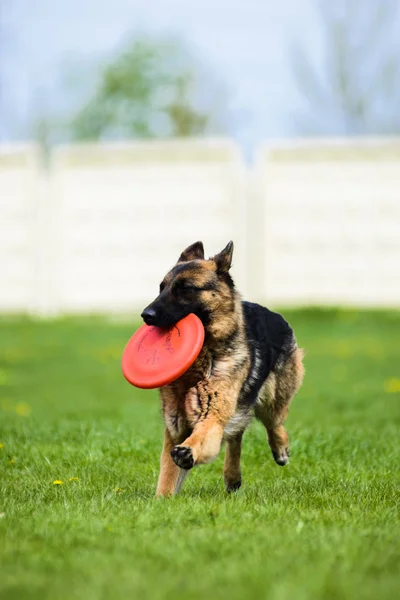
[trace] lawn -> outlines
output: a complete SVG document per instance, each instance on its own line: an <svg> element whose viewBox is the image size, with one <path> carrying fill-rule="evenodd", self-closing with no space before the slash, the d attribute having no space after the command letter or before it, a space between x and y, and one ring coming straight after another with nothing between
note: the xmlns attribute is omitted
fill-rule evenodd
<svg viewBox="0 0 400 600"><path fill-rule="evenodd" d="M299 343L307 350L305 383L293 404L287 426L291 436L291 464L283 469L273 463L262 427L255 422L244 437L242 488L235 496L225 494L222 478L223 453L214 464L194 469L177 498L156 501L154 497L163 430L156 391L137 391L124 380L120 371L120 354L135 325L129 322L92 317L39 321L13 317L0 319L0 597L9 600L177 599L251 598L280 600L327 599L392 599L399 594L400 585L400 313L308 310L283 312L295 329Z"/></svg>

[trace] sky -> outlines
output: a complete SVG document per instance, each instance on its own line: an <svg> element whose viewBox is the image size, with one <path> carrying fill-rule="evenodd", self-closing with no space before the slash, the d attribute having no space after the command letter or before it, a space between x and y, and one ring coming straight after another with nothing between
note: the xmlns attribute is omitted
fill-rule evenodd
<svg viewBox="0 0 400 600"><path fill-rule="evenodd" d="M315 0L69 0L0 0L0 78L1 90L0 139L22 139L29 136L36 113L64 109L72 100L66 90L66 85L75 87L82 97L89 84L91 67L114 52L135 32L169 32L182 36L199 59L221 77L228 90L230 106L235 116L230 133L245 147L250 147L262 138L278 138L296 135L296 127L293 114L303 103L292 72L292 56L297 43L318 63L322 54L323 38ZM81 81L70 82L74 71L81 73Z"/></svg>

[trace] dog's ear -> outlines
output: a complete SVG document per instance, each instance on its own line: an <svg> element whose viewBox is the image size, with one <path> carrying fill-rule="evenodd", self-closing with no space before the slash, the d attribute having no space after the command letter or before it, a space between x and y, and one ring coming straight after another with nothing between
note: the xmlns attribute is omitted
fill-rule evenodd
<svg viewBox="0 0 400 600"><path fill-rule="evenodd" d="M223 274L228 272L231 266L232 262L232 258L234 246L231 240L224 249L220 253L213 257L213 259L217 266L217 274Z"/></svg>
<svg viewBox="0 0 400 600"><path fill-rule="evenodd" d="M204 249L202 241L198 241L186 248L179 257L178 262L185 262L196 259L204 259Z"/></svg>

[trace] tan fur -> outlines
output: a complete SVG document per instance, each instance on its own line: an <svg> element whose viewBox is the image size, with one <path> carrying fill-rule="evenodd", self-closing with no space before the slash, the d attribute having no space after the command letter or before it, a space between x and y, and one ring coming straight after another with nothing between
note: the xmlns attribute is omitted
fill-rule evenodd
<svg viewBox="0 0 400 600"><path fill-rule="evenodd" d="M225 427L234 414L240 390L246 376L246 369L244 364L235 379L224 377L213 376L198 383L195 388L200 409L200 413L196 415L187 412L188 417L193 419L189 424L193 429L192 434L179 446L191 449L195 464L202 464L210 462L216 458L220 450ZM190 389L188 402L192 405L194 391ZM218 371L218 364L216 370Z"/></svg>
<svg viewBox="0 0 400 600"><path fill-rule="evenodd" d="M250 360L246 351L244 322L241 310L235 311L232 317L232 306L228 313L223 303L219 312L215 306L217 316L206 329L206 343L199 357L191 368L178 380L172 384L161 388L162 405L165 422L171 439L175 445L175 462L184 466L189 450L195 465L207 463L215 459L220 451L225 429L235 413L239 393L247 374ZM223 353L219 355L215 351L218 347L218 341L230 335L233 331L237 332L237 350L227 355ZM163 483L159 490L173 488L173 477L159 478L163 481L171 479L168 484ZM240 306L240 296L236 292L233 302ZM213 360L210 351L214 349ZM164 463L168 466L168 460Z"/></svg>
<svg viewBox="0 0 400 600"><path fill-rule="evenodd" d="M163 412L167 428L161 460L161 471L156 495L169 495L177 493L182 482L179 476L180 472L188 473L176 465L181 461L181 466L187 468L186 457L191 456L194 465L209 463L218 456L224 436L224 431L228 431L230 422L234 419L238 396L249 369L249 360L239 342L237 352L228 357L222 356L213 363L211 371L211 357L206 347L192 368L178 381L161 389ZM304 373L302 361L303 353L302 349L296 349L276 371L270 374L261 390L255 410L256 415L266 427L269 445L278 464L286 464L289 459L288 436L283 426L291 400L301 384ZM224 478L228 491L236 489L240 484L241 478L240 463L242 431L227 437L227 446L224 467ZM215 331L228 331L232 328L228 319ZM243 428L243 419L239 417L239 425ZM175 452L174 461L171 457L171 452ZM198 377L200 381L192 385Z"/></svg>
<svg viewBox="0 0 400 600"><path fill-rule="evenodd" d="M173 298L174 286L182 280L181 287L189 282L197 288L202 307L206 305L208 318L205 324L205 341L202 351L191 368L173 383L160 389L163 415L166 427L164 442L160 463L161 468L157 489L157 496L169 496L178 492L185 476L193 466L211 462L218 456L223 440L227 445L224 466L224 478L228 492L240 487L241 478L240 461L242 436L245 429L255 414L266 427L269 444L278 464L286 464L288 453L288 436L283 426L291 400L301 384L304 373L302 361L303 352L294 345L293 352L284 354L264 383L255 406L238 406L238 399L249 372L251 362L245 327L241 298L227 279L232 257L233 246L231 242L218 256L205 261L202 244L197 242L185 250L180 256L177 267L167 274L161 285L163 297Z"/></svg>

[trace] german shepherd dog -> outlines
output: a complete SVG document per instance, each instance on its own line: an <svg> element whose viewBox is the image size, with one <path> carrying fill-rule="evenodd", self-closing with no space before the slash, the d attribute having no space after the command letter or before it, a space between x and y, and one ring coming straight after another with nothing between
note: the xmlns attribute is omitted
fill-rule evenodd
<svg viewBox="0 0 400 600"><path fill-rule="evenodd" d="M196 242L182 253L177 263L161 282L159 295L141 314L146 324L163 327L171 326L191 312L201 319L205 329L204 345L196 361L179 379L160 389L165 427L165 434L157 492L157 496L169 496L177 493L190 469L196 465L212 462L218 455L223 441L227 442L224 466L224 480L228 493L237 490L241 485L240 462L242 435L254 416L265 426L269 445L276 463L282 466L287 465L289 454L288 435L283 425L287 416L290 402L301 385L304 373L302 349L298 349L293 331L282 316L254 303L242 301L230 274L233 250L232 241L214 258L205 259L202 242Z"/></svg>

